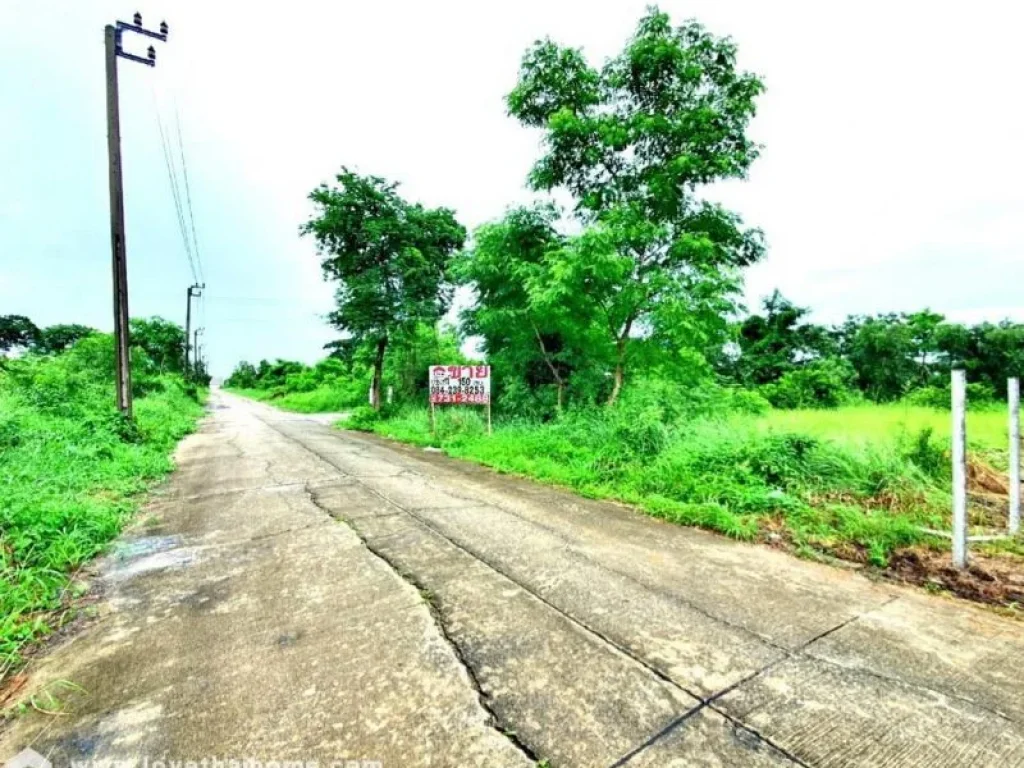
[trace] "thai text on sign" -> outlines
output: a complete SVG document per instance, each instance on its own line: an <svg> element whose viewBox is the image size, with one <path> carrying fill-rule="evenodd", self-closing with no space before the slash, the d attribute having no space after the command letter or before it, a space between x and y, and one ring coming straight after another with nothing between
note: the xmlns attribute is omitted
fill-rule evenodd
<svg viewBox="0 0 1024 768"><path fill-rule="evenodd" d="M485 405L490 403L490 366L483 365L437 366L429 368L430 390L430 403L435 404L480 404Z"/></svg>

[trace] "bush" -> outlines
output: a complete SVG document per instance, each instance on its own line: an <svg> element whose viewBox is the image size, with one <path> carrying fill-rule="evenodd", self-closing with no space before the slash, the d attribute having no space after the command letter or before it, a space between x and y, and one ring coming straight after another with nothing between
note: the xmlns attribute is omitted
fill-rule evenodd
<svg viewBox="0 0 1024 768"><path fill-rule="evenodd" d="M382 413L369 406L359 406L350 412L347 418L342 424L346 428L362 431L373 431L373 427L382 420Z"/></svg>
<svg viewBox="0 0 1024 768"><path fill-rule="evenodd" d="M930 385L910 391L903 399L905 404L947 410L951 408L952 395L950 386L940 387ZM968 407L979 408L990 408L999 404L994 388L988 382L969 382L966 387L966 394Z"/></svg>
<svg viewBox="0 0 1024 768"><path fill-rule="evenodd" d="M855 373L847 361L836 358L830 358L810 362L786 373L777 381L762 387L761 392L772 405L778 408L834 408L847 403L854 397L852 383Z"/></svg>

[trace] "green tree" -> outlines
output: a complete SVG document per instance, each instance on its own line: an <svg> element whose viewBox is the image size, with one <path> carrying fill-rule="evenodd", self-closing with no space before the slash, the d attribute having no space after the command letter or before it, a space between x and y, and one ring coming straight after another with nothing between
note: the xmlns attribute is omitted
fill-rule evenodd
<svg viewBox="0 0 1024 768"><path fill-rule="evenodd" d="M40 329L38 341L33 347L38 351L44 354L54 354L61 353L81 339L99 332L95 329L81 324L57 324Z"/></svg>
<svg viewBox="0 0 1024 768"><path fill-rule="evenodd" d="M576 198L576 215L592 229L567 244L550 263L548 306L573 298L577 312L592 318L605 334L604 354L610 358L613 373L609 404L617 400L637 338L655 342L657 348L703 343L725 330L721 318L739 287L738 268L755 262L764 253L761 232L744 228L738 216L697 196L697 188L723 179L743 177L759 150L745 134L763 84L755 75L736 71L736 47L729 39L716 38L694 21L673 28L667 15L652 9L641 21L623 52L599 70L591 67L580 52L545 40L530 48L523 59L518 84L507 99L509 112L526 125L544 129L547 152L531 171L530 182L538 190L566 189Z"/></svg>
<svg viewBox="0 0 1024 768"><path fill-rule="evenodd" d="M463 253L452 268L458 282L473 286L476 294L475 304L461 315L468 334L483 336L483 351L506 382L514 378L526 380L530 388L554 386L557 409L563 408L566 388L573 371L580 363L571 339L586 332L580 330L580 318L573 315L569 306L540 300L549 278L549 256L562 245L563 239L554 228L559 215L555 206L545 204L511 209L501 220L481 226L474 234L472 248Z"/></svg>
<svg viewBox="0 0 1024 768"><path fill-rule="evenodd" d="M1014 376L1019 377L1024 373L1024 325L1005 320L997 324L989 323L982 323L970 329L969 356L967 362L968 377L976 381L988 383L999 397L1005 397L1007 390L1007 379Z"/></svg>
<svg viewBox="0 0 1024 768"><path fill-rule="evenodd" d="M159 317L131 318L130 323L130 335L132 348L142 349L148 362L144 373L158 374L171 372L183 374L183 353L185 342L185 333L183 328L172 322Z"/></svg>
<svg viewBox="0 0 1024 768"><path fill-rule="evenodd" d="M796 306L777 290L762 303L764 315L753 314L743 320L738 329L737 342L740 349L739 358L730 367L730 371L741 383L758 386L777 381L787 373L808 362L826 357L834 351L834 345L825 327L803 322L810 309Z"/></svg>
<svg viewBox="0 0 1024 768"><path fill-rule="evenodd" d="M257 372L255 367L250 363L246 361L241 361L237 365L229 377L223 382L226 387L246 389L252 389L256 387L257 383Z"/></svg>
<svg viewBox="0 0 1024 768"><path fill-rule="evenodd" d="M904 316L895 313L866 318L849 318L842 332L847 339L843 342L847 358L856 370L859 388L871 399L877 401L890 401L900 398L911 389L919 371L915 355L914 332L906 322Z"/></svg>
<svg viewBox="0 0 1024 768"><path fill-rule="evenodd" d="M38 341L40 332L38 328L29 318L19 315L1 315L0 320L0 352L5 353L14 348L28 348Z"/></svg>
<svg viewBox="0 0 1024 768"><path fill-rule="evenodd" d="M915 348L914 357L918 371L914 385L919 386L926 386L930 384L940 364L938 342L938 330L945 320L944 316L926 309L905 316L910 332L912 342ZM949 366L940 366L947 369Z"/></svg>
<svg viewBox="0 0 1024 768"><path fill-rule="evenodd" d="M412 333L418 323L435 324L447 309L452 291L446 276L451 256L463 246L466 232L447 208L430 209L405 201L396 193L397 185L375 176L360 176L344 168L336 177L337 186L322 185L309 195L317 211L300 231L315 238L325 278L337 281L337 309L329 316L333 325L360 344L371 343L375 349L371 395L374 407L380 409L384 358L389 342L402 332Z"/></svg>

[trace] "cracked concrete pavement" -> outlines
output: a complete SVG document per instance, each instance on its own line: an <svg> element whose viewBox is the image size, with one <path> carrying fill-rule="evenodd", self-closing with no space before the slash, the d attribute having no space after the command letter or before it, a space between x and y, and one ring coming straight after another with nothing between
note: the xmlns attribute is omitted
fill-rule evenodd
<svg viewBox="0 0 1024 768"><path fill-rule="evenodd" d="M973 606L869 581L854 573L793 559L782 553L663 523L630 511L362 435L334 431L320 419L288 414L222 393L213 394L211 417L178 449L179 470L96 570L99 616L32 664L28 692L57 694L70 714L56 718L33 711L14 719L0 738L0 760L30 744L60 767L72 760L232 759L378 762L385 766L527 766L543 760L554 766L1024 766L1024 633L1020 624Z"/></svg>

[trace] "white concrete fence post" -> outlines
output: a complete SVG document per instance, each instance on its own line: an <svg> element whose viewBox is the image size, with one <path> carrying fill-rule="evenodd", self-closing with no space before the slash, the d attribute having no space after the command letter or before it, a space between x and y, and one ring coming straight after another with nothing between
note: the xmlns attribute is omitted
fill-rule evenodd
<svg viewBox="0 0 1024 768"><path fill-rule="evenodd" d="M1020 532L1020 395L1019 378L1013 377L1008 380L1009 428L1009 515L1008 529L1011 536Z"/></svg>
<svg viewBox="0 0 1024 768"><path fill-rule="evenodd" d="M966 374L964 370L952 370L952 479L953 511L952 551L953 567L960 569L966 568L968 559L967 518L967 505L966 428Z"/></svg>

